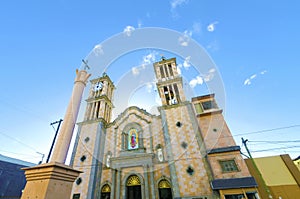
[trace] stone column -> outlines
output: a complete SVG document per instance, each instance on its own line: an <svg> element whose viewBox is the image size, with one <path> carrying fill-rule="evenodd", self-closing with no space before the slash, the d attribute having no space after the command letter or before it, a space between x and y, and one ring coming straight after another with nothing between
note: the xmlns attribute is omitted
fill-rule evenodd
<svg viewBox="0 0 300 199"><path fill-rule="evenodd" d="M151 193L152 197L150 198L155 199L156 195L155 197L155 192L154 177L154 170L153 165L150 165L150 174L149 172L150 176L150 183Z"/></svg>
<svg viewBox="0 0 300 199"><path fill-rule="evenodd" d="M145 184L144 182L145 190L145 199L149 199L149 190L148 175L148 165L144 165L143 167L144 171L144 176Z"/></svg>
<svg viewBox="0 0 300 199"><path fill-rule="evenodd" d="M121 192L120 193L121 189L121 168L118 168L116 169L117 173L117 178L116 183L117 181L116 186L116 193L115 198L121 198L120 194Z"/></svg>
<svg viewBox="0 0 300 199"><path fill-rule="evenodd" d="M115 195L116 189L115 188L116 184L115 180L116 182L116 170L114 169L112 169L112 180L111 195L111 199L115 199Z"/></svg>
<svg viewBox="0 0 300 199"><path fill-rule="evenodd" d="M76 70L76 76L73 91L59 135L57 142L55 146L53 155L51 159L50 163L43 164L28 168L24 168L27 182L22 195L21 199L31 199L35 198L44 199L66 199L71 198L72 185L81 172L76 170L71 167L64 164L66 159L69 147L78 113L83 91L87 80L91 76L84 70L80 71Z"/></svg>
<svg viewBox="0 0 300 199"><path fill-rule="evenodd" d="M80 106L82 96L84 88L85 88L87 79L89 78L91 74L87 74L86 70L82 70L80 71L76 70L76 76L73 89L72 95L65 115L59 134L54 150L51 160L51 162L54 162L65 163L66 158L68 153L69 146L71 141L73 132L77 118Z"/></svg>

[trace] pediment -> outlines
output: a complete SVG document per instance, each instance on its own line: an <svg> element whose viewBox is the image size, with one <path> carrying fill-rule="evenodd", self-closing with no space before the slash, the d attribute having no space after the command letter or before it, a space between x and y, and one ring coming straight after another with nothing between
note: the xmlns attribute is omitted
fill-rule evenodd
<svg viewBox="0 0 300 199"><path fill-rule="evenodd" d="M118 116L112 123L114 125L118 126L128 122L128 120L134 120L139 123L139 121L145 122L149 124L150 123L151 123L154 118L158 117L160 116L153 115L148 112L145 110L135 106L130 106L132 107L129 107L119 115Z"/></svg>

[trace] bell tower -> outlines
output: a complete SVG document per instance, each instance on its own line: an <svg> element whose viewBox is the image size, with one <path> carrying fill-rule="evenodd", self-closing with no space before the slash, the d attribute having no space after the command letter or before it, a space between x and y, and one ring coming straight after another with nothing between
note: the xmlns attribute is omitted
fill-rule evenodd
<svg viewBox="0 0 300 199"><path fill-rule="evenodd" d="M101 118L102 119L107 123L109 123L111 118L112 108L113 108L112 99L114 87L113 83L109 77L104 72L103 76L95 79L91 80L91 87L89 93L88 99L86 100L87 102L87 106L85 114L84 121L88 121L97 120Z"/></svg>
<svg viewBox="0 0 300 199"><path fill-rule="evenodd" d="M168 59L168 60L163 57L162 56L162 60L158 62L154 63L154 68L157 80L157 86L161 100L162 100L162 105L171 105L178 104L182 102L186 101L186 99L183 90L182 82L182 78L178 72L176 64L176 59L174 58Z"/></svg>
<svg viewBox="0 0 300 199"><path fill-rule="evenodd" d="M106 137L106 125L110 123L112 110L113 106L112 101L113 92L115 87L108 75L105 72L102 76L91 80L91 84L88 97L86 100L87 104L83 122L78 123L78 130L70 163L73 167L83 172L79 176L73 185L72 193L74 198L94 198L96 193L95 191L99 185L99 182L94 179L101 178L101 172L99 175L98 171L102 170L102 158L104 154L104 149Z"/></svg>
<svg viewBox="0 0 300 199"><path fill-rule="evenodd" d="M205 152L204 148L202 147L203 141L201 137L193 109L192 104L188 101L186 99L183 88L182 78L177 69L176 62L176 58L166 59L162 57L162 60L153 64L157 81L157 88L162 101L162 105L159 109L161 117L162 127L162 132L164 139L164 145L166 150L168 165L170 172L170 176L173 188L174 198L186 197L196 195L206 196L211 194L210 189L197 190L197 187L204 187L209 185L209 174L207 170L206 162L204 158Z"/></svg>

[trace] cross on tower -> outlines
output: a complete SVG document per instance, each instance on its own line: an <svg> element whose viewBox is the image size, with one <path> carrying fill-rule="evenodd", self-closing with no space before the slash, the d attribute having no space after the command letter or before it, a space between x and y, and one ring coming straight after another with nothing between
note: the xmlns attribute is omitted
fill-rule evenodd
<svg viewBox="0 0 300 199"><path fill-rule="evenodd" d="M82 61L83 62L85 66L84 65L84 70L89 69L90 69L90 68L87 63L88 63L88 59L86 62L83 58Z"/></svg>

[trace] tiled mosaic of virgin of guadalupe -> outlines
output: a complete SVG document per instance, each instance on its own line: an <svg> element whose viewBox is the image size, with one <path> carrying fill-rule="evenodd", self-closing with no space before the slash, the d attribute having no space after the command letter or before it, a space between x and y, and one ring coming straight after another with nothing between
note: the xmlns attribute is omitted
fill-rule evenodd
<svg viewBox="0 0 300 199"><path fill-rule="evenodd" d="M137 149L138 149L139 145L138 141L139 137L138 139L138 133L136 129L133 128L129 130L128 135L128 150Z"/></svg>

